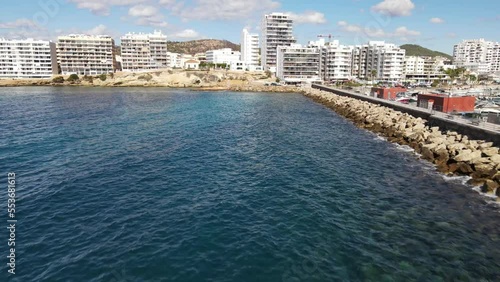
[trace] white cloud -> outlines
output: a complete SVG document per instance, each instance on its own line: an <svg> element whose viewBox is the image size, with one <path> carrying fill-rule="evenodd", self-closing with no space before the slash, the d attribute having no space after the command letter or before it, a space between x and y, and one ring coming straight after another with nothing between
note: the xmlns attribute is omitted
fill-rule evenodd
<svg viewBox="0 0 500 282"><path fill-rule="evenodd" d="M88 10L97 15L102 15L106 16L110 14L111 7L116 6L128 6L140 4L147 2L149 0L68 0L68 1L76 4L78 9L84 9Z"/></svg>
<svg viewBox="0 0 500 282"><path fill-rule="evenodd" d="M130 8L128 12L128 15L133 18L136 18L135 23L139 25L148 26L163 27L167 27L168 23L164 21L164 17L161 13L159 9L153 6L148 5L144 5L140 4L142 5L137 5Z"/></svg>
<svg viewBox="0 0 500 282"><path fill-rule="evenodd" d="M155 16L159 14L159 12L156 7L147 5L137 5L132 7L131 7L128 12L129 15L133 17L150 17Z"/></svg>
<svg viewBox="0 0 500 282"><path fill-rule="evenodd" d="M370 9L374 12L386 15L391 17L408 16L412 13L411 12L415 7L414 3L410 0L384 0Z"/></svg>
<svg viewBox="0 0 500 282"><path fill-rule="evenodd" d="M160 0L159 3L160 5L169 6L174 6L172 5L176 4L176 0Z"/></svg>
<svg viewBox="0 0 500 282"><path fill-rule="evenodd" d="M200 34L194 30L192 29L187 29L180 31L169 36L172 38L181 38L185 39L190 38L195 38L200 37Z"/></svg>
<svg viewBox="0 0 500 282"><path fill-rule="evenodd" d="M396 37L405 37L418 36L422 34L418 31L410 30L406 28L408 27L402 26L400 27L398 27L392 35Z"/></svg>
<svg viewBox="0 0 500 282"><path fill-rule="evenodd" d="M401 38L414 37L421 35L420 31L410 30L404 26L398 27L392 32L387 32L381 29L367 26L363 27L359 25L351 24L345 21L340 21L336 24L341 28L342 31L352 33L363 35L367 37L374 38L390 38L397 37Z"/></svg>
<svg viewBox="0 0 500 282"><path fill-rule="evenodd" d="M25 28L36 29L40 29L40 27L33 21L25 18L21 18L11 22L0 22L0 29L14 29Z"/></svg>
<svg viewBox="0 0 500 282"><path fill-rule="evenodd" d="M438 24L444 23L444 20L440 18L435 17L433 18L432 18L429 20L431 23Z"/></svg>
<svg viewBox="0 0 500 282"><path fill-rule="evenodd" d="M301 14L297 14L292 12L290 12L285 13L290 16L290 18L294 20L294 23L301 24L303 23L320 24L326 23L325 15L322 13L314 11L307 11Z"/></svg>
<svg viewBox="0 0 500 282"><path fill-rule="evenodd" d="M356 25L354 25L350 24L345 21L339 21L337 24L342 30L347 32L354 33L358 33L362 31L363 30L360 26Z"/></svg>
<svg viewBox="0 0 500 282"><path fill-rule="evenodd" d="M91 29L86 31L85 34L94 35L109 35L110 33L106 26L102 24L99 25Z"/></svg>
<svg viewBox="0 0 500 282"><path fill-rule="evenodd" d="M184 8L179 13L182 18L186 19L209 20L230 20L246 18L255 14L260 14L274 10L280 7L280 3L273 0L255 0L251 1L245 0L220 0L216 1L212 0L196 0L194 7Z"/></svg>

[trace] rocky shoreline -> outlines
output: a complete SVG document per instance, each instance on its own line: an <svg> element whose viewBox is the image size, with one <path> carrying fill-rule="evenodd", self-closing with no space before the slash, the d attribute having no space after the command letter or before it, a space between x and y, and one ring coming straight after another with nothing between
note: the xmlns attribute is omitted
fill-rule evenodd
<svg viewBox="0 0 500 282"><path fill-rule="evenodd" d="M413 148L422 158L434 164L439 172L449 175L463 175L472 177L468 184L481 187L482 192L497 196L497 201L500 201L500 159L499 148L493 146L493 143L479 140L469 140L468 136L451 131L442 132L439 127L428 127L425 120L389 108L347 97L340 96L335 94L311 88L305 91L304 95L330 108L342 116L350 120L357 126L386 137L388 141Z"/></svg>

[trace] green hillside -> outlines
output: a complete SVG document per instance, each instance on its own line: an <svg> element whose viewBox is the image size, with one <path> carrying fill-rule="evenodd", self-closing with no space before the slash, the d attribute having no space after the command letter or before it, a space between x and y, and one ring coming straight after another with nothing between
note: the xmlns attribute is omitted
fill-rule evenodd
<svg viewBox="0 0 500 282"><path fill-rule="evenodd" d="M431 50L423 47L419 45L411 44L404 44L406 45L402 45L399 47L406 50L406 56L429 56L434 57L438 56L445 57L452 60L452 56L448 54L441 52Z"/></svg>

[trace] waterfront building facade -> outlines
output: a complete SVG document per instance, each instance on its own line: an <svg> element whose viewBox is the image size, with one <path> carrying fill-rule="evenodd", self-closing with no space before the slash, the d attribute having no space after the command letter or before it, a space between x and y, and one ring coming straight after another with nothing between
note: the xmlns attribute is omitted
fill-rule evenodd
<svg viewBox="0 0 500 282"><path fill-rule="evenodd" d="M447 75L443 73L443 70L449 68L451 65L451 61L447 58L436 56L438 57L420 56L406 56L405 59L404 75L406 80L415 82L421 84L431 84L433 81L447 79Z"/></svg>
<svg viewBox="0 0 500 282"><path fill-rule="evenodd" d="M264 70L269 70L272 72L276 72L277 62L277 47L289 46L297 41L293 36L293 21L289 16L282 13L273 13L271 14L265 15L262 24L262 31L261 54L261 64Z"/></svg>
<svg viewBox="0 0 500 282"><path fill-rule="evenodd" d="M0 38L0 78L51 78L53 75L58 73L56 49L55 43L48 41L30 39L20 40L9 40Z"/></svg>
<svg viewBox="0 0 500 282"><path fill-rule="evenodd" d="M82 75L96 75L109 73L113 73L115 69L114 44L114 40L110 36L104 35L75 35L62 36L58 37L57 52L58 61L63 75L75 74Z"/></svg>
<svg viewBox="0 0 500 282"><path fill-rule="evenodd" d="M310 47L303 47L299 44L293 44L289 46L281 46L277 47L277 58L276 77L286 84L295 84L317 82L322 81L319 75L320 67L320 52L318 48Z"/></svg>
<svg viewBox="0 0 500 282"><path fill-rule="evenodd" d="M241 46L241 61L246 65L259 65L259 35L254 33L249 33L247 29L243 29L242 33Z"/></svg>
<svg viewBox="0 0 500 282"><path fill-rule="evenodd" d="M385 43L384 41L371 41L364 45L358 45L354 47L352 61L353 65L352 68L357 77L362 77L371 79L375 79L387 81L397 81L404 78L404 66L405 50L400 48L394 44Z"/></svg>
<svg viewBox="0 0 500 282"><path fill-rule="evenodd" d="M154 33L147 34L139 33L141 34L129 33L122 37L121 38L122 67L123 71L144 71L164 68L168 67L167 40L167 36L160 31L154 31Z"/></svg>
<svg viewBox="0 0 500 282"><path fill-rule="evenodd" d="M348 46L340 45L339 41L337 40L325 43L324 38L316 42L310 42L309 47L317 47L320 53L320 66L319 70L321 79L326 82L333 82L350 80L352 77L352 58L353 46Z"/></svg>
<svg viewBox="0 0 500 282"><path fill-rule="evenodd" d="M238 51L233 51L232 49L228 48L224 48L222 49L214 50L210 50L206 52L206 62L208 63L219 64L225 64L230 65L235 62L239 62L240 61L241 53Z"/></svg>
<svg viewBox="0 0 500 282"><path fill-rule="evenodd" d="M451 61L447 58L436 56L438 57L422 56L406 56L405 59L404 73L406 81L411 81L420 84L431 84L433 81L447 79L448 77L441 71L451 65Z"/></svg>
<svg viewBox="0 0 500 282"><path fill-rule="evenodd" d="M479 74L485 74L500 71L500 42L487 41L481 38L482 39L464 40L454 46L453 57L453 63L458 67L465 67L470 71Z"/></svg>
<svg viewBox="0 0 500 282"><path fill-rule="evenodd" d="M181 63L181 54L177 53L169 52L167 52L167 66L170 68L182 68L183 66Z"/></svg>

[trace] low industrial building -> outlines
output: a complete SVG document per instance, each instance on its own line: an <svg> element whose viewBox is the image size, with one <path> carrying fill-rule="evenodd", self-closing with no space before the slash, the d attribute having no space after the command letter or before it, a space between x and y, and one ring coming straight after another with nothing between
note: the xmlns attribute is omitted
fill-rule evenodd
<svg viewBox="0 0 500 282"><path fill-rule="evenodd" d="M453 113L474 112L476 97L474 96L451 96L444 94L419 94L417 104L420 107L434 110L446 113Z"/></svg>
<svg viewBox="0 0 500 282"><path fill-rule="evenodd" d="M373 87L370 92L372 97L374 97L387 100L395 100L397 96L398 93L406 92L407 90L406 88L400 87Z"/></svg>

